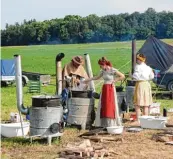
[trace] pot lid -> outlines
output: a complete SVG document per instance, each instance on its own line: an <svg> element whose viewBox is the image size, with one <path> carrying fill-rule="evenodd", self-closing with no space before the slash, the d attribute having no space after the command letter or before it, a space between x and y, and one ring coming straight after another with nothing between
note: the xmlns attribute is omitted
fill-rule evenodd
<svg viewBox="0 0 173 159"><path fill-rule="evenodd" d="M32 98L37 99L60 99L62 97L58 95L35 95L37 96L32 96Z"/></svg>

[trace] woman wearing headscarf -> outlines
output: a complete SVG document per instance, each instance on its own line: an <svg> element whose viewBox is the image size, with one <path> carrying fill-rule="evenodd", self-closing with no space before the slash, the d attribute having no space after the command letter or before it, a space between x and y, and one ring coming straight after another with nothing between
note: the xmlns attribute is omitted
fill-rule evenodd
<svg viewBox="0 0 173 159"><path fill-rule="evenodd" d="M146 58L143 54L139 53L136 57L136 63L137 63L135 67L134 72L132 76L133 80L136 81L135 88L134 98L134 102L137 118L139 118L141 112L140 111L140 107L144 108L143 109L143 115L148 115L149 113L149 107L152 103L152 95L151 86L149 82L151 80L154 78L154 74L152 70L153 69L146 65L145 60L146 62ZM139 122L139 119L138 120Z"/></svg>
<svg viewBox="0 0 173 159"><path fill-rule="evenodd" d="M124 79L125 78L124 74L123 74L116 69L112 67L112 65L110 61L109 61L104 57L103 57L97 61L100 66L101 70L99 75L95 77L85 80L84 82L87 83L92 80L97 80L101 78L101 76L104 80L104 83L102 87L102 91L100 96L98 108L96 117L95 126L107 127L112 126L116 126L118 121L117 118L119 112L120 111L116 110L116 105L118 109L118 105L116 91L114 83L115 83Z"/></svg>

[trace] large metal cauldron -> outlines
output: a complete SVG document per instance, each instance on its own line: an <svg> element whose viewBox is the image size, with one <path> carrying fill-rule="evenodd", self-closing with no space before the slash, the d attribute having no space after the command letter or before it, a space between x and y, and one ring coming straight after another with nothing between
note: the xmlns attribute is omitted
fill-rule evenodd
<svg viewBox="0 0 173 159"><path fill-rule="evenodd" d="M42 95L40 96L33 96L32 99L32 106L30 114L30 136L41 135L52 135L57 133L61 131L61 123L63 115L63 108L61 104L61 100L60 96L52 96Z"/></svg>
<svg viewBox="0 0 173 159"><path fill-rule="evenodd" d="M36 96L33 96L32 99L32 106L35 107L54 107L61 106L61 104L62 100L60 96L56 96L44 95L40 95Z"/></svg>
<svg viewBox="0 0 173 159"><path fill-rule="evenodd" d="M86 130L86 126L91 126L95 119L95 115L94 106L95 100L92 98L69 98L67 103L68 105L68 112L67 123L76 125L80 125L82 129Z"/></svg>
<svg viewBox="0 0 173 159"><path fill-rule="evenodd" d="M71 92L70 90L69 97L70 98L92 98L92 93L94 92L90 90L84 91L78 91L72 90Z"/></svg>

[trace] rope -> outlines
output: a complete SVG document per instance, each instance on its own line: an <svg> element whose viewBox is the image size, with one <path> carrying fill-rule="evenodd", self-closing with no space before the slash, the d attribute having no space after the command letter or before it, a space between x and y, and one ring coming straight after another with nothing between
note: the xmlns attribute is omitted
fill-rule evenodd
<svg viewBox="0 0 173 159"><path fill-rule="evenodd" d="M123 68L128 64L132 61L131 60L129 61L119 68L117 69L119 70ZM101 81L99 81L96 85L95 83L95 88L97 88L100 84L104 82L102 79Z"/></svg>
<svg viewBox="0 0 173 159"><path fill-rule="evenodd" d="M95 88L99 86L99 85L105 81L102 80L100 81L96 84L95 83Z"/></svg>
<svg viewBox="0 0 173 159"><path fill-rule="evenodd" d="M122 69L123 68L129 63L132 62L130 61L132 60L128 61L125 65L121 66L118 70Z"/></svg>

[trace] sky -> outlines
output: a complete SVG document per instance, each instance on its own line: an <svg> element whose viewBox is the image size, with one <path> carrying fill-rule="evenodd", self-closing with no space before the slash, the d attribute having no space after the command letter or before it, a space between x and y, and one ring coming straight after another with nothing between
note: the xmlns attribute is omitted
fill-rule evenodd
<svg viewBox="0 0 173 159"><path fill-rule="evenodd" d="M67 15L79 15L83 17L87 16L91 14L95 14L99 16L102 16L110 14L131 13L137 11L141 13L148 9L148 8L152 8L156 10L158 12L165 10L166 11L173 11L173 0L1 0L1 29L5 28L6 23L11 24L15 24L15 22L22 23L24 19L28 20L35 19L39 21L49 20L55 18L63 18Z"/></svg>

